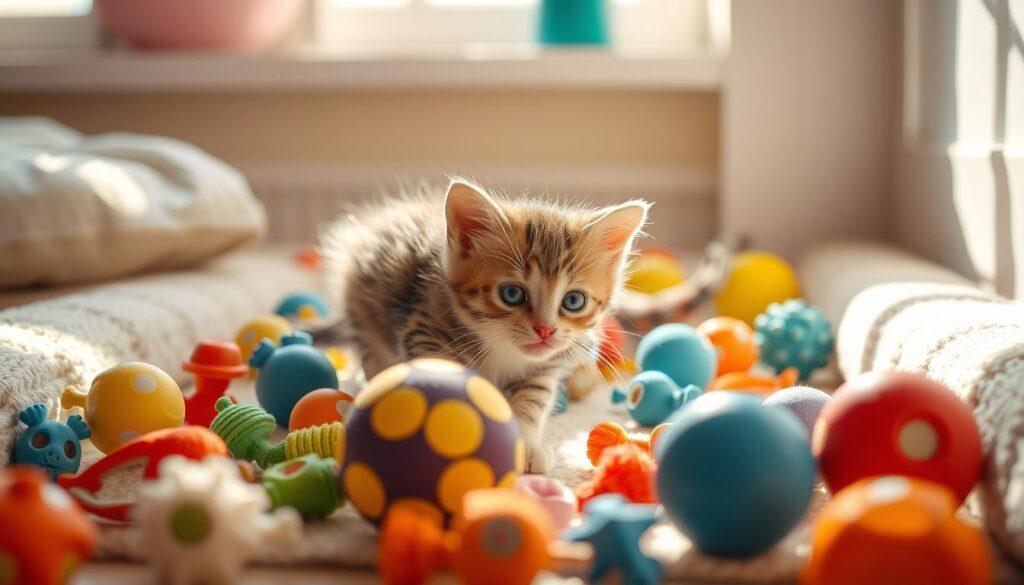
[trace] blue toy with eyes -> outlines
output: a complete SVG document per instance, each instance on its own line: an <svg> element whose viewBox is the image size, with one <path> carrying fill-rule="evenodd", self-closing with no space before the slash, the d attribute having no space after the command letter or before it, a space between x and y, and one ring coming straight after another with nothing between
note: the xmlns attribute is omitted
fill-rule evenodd
<svg viewBox="0 0 1024 585"><path fill-rule="evenodd" d="M79 414L70 416L66 424L45 420L49 410L43 403L37 403L27 407L19 412L19 418L28 427L15 444L13 459L15 463L37 466L48 471L54 481L59 475L75 473L79 470L82 452L80 441L91 436L91 430Z"/></svg>
<svg viewBox="0 0 1024 585"><path fill-rule="evenodd" d="M691 384L682 389L667 375L659 371L647 371L639 374L628 382L626 392L618 388L613 389L611 399L614 404L626 402L627 412L639 423L646 426L655 426L663 422L681 407L701 395L702 391L698 386Z"/></svg>

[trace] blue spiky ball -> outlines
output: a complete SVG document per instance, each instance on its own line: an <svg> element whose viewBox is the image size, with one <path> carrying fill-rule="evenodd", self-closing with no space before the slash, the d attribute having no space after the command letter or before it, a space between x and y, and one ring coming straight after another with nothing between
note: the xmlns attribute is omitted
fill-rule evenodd
<svg viewBox="0 0 1024 585"><path fill-rule="evenodd" d="M790 299L781 304L773 303L755 319L755 342L758 346L762 362L772 367L778 372L790 367L798 368L800 379L807 379L813 371L826 365L833 347L834 338L830 324L819 309L808 305L803 299Z"/></svg>

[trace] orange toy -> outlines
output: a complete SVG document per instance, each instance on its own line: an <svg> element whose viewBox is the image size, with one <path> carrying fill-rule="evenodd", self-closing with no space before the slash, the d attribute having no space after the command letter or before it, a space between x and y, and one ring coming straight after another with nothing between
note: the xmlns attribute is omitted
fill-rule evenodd
<svg viewBox="0 0 1024 585"><path fill-rule="evenodd" d="M344 391L332 388L323 388L308 393L297 402L290 415L289 422L289 432L335 422L343 422L355 398L350 394Z"/></svg>
<svg viewBox="0 0 1024 585"><path fill-rule="evenodd" d="M92 553L95 547L96 528L64 490L52 484L39 468L15 466L0 472L0 575L0 583L16 585L56 585L68 582L71 575Z"/></svg>
<svg viewBox="0 0 1024 585"><path fill-rule="evenodd" d="M538 503L527 496L506 489L487 489L468 492L465 497L458 530L445 533L441 527L441 518L412 502L395 504L389 512L383 524L380 540L380 571L383 582L388 585L418 585L426 582L436 568L451 568L465 585L530 585L537 573L552 566L552 558L548 551L548 545L555 537L555 528L546 510Z"/></svg>
<svg viewBox="0 0 1024 585"><path fill-rule="evenodd" d="M576 492L581 508L590 500L602 494L616 493L635 503L657 503L657 498L654 485L657 464L646 449L633 442L613 446L604 450L591 480L578 486Z"/></svg>
<svg viewBox="0 0 1024 585"><path fill-rule="evenodd" d="M758 350L754 340L753 330L748 324L741 320L729 317L717 317L706 320L697 328L698 332L706 336L715 348L718 355L718 364L716 376L720 376L733 372L746 372L758 361Z"/></svg>
<svg viewBox="0 0 1024 585"><path fill-rule="evenodd" d="M960 521L956 516L957 500L951 491L931 482L899 476L883 476L859 481L842 490L819 514L814 528L811 558L802 575L802 585L836 585L876 583L898 583L902 585L980 585L991 583L991 567L985 538L979 530Z"/></svg>
<svg viewBox="0 0 1024 585"><path fill-rule="evenodd" d="M203 340L198 343L194 349L189 361L182 364L182 369L194 376L195 392L185 400L185 424L208 427L217 413L214 405L220 397L224 395L232 379L246 376L249 367L242 360L241 350L236 343L211 340Z"/></svg>
<svg viewBox="0 0 1024 585"><path fill-rule="evenodd" d="M722 390L744 392L767 395L777 390L792 387L797 381L799 371L795 368L787 368L776 377L765 377L757 376L743 372L732 372L718 377L710 385L707 391Z"/></svg>
<svg viewBox="0 0 1024 585"><path fill-rule="evenodd" d="M87 512L114 521L127 522L130 510L135 506L135 499L117 500L106 500L99 497L98 493L103 487L105 478L116 471L133 465L144 464L143 478L152 479L159 475L159 465L167 456L176 455L199 461L209 456L228 456L228 450L222 439L210 430L200 426L188 426L154 431L124 444L84 471L80 474L59 476L57 481Z"/></svg>
<svg viewBox="0 0 1024 585"><path fill-rule="evenodd" d="M654 428L649 436L639 433L630 434L619 424L612 422L603 422L595 426L590 432L587 442L587 457L593 465L597 466L604 451L609 447L632 443L653 455L651 450L657 438L667 425L667 423L661 424Z"/></svg>

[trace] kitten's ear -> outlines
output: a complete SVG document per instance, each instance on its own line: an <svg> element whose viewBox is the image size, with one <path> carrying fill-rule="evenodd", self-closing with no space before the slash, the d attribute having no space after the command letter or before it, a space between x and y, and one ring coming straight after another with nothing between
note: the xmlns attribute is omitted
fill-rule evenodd
<svg viewBox="0 0 1024 585"><path fill-rule="evenodd" d="M465 180L456 178L452 180L447 192L445 206L448 240L450 245L461 250L467 250L473 248L473 238L480 233L489 230L498 222L502 220L502 212L493 199L480 188Z"/></svg>
<svg viewBox="0 0 1024 585"><path fill-rule="evenodd" d="M610 207L600 211L596 219L589 224L589 229L594 233L600 246L605 250L619 257L629 252L634 238L645 224L650 204L641 200L634 200L622 204Z"/></svg>

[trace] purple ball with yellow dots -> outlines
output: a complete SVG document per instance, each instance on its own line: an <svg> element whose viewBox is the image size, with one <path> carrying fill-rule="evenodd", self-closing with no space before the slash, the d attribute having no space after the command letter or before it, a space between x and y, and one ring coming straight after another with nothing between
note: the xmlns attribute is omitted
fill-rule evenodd
<svg viewBox="0 0 1024 585"><path fill-rule="evenodd" d="M512 488L525 465L525 452L511 408L499 390L477 373L454 362L436 359L419 359L394 366L375 376L356 397L346 424L346 453L342 474L342 484L349 499L364 518L375 523L381 522L391 506L398 502L408 503L445 522L460 512L464 493L474 489L500 487Z"/></svg>

